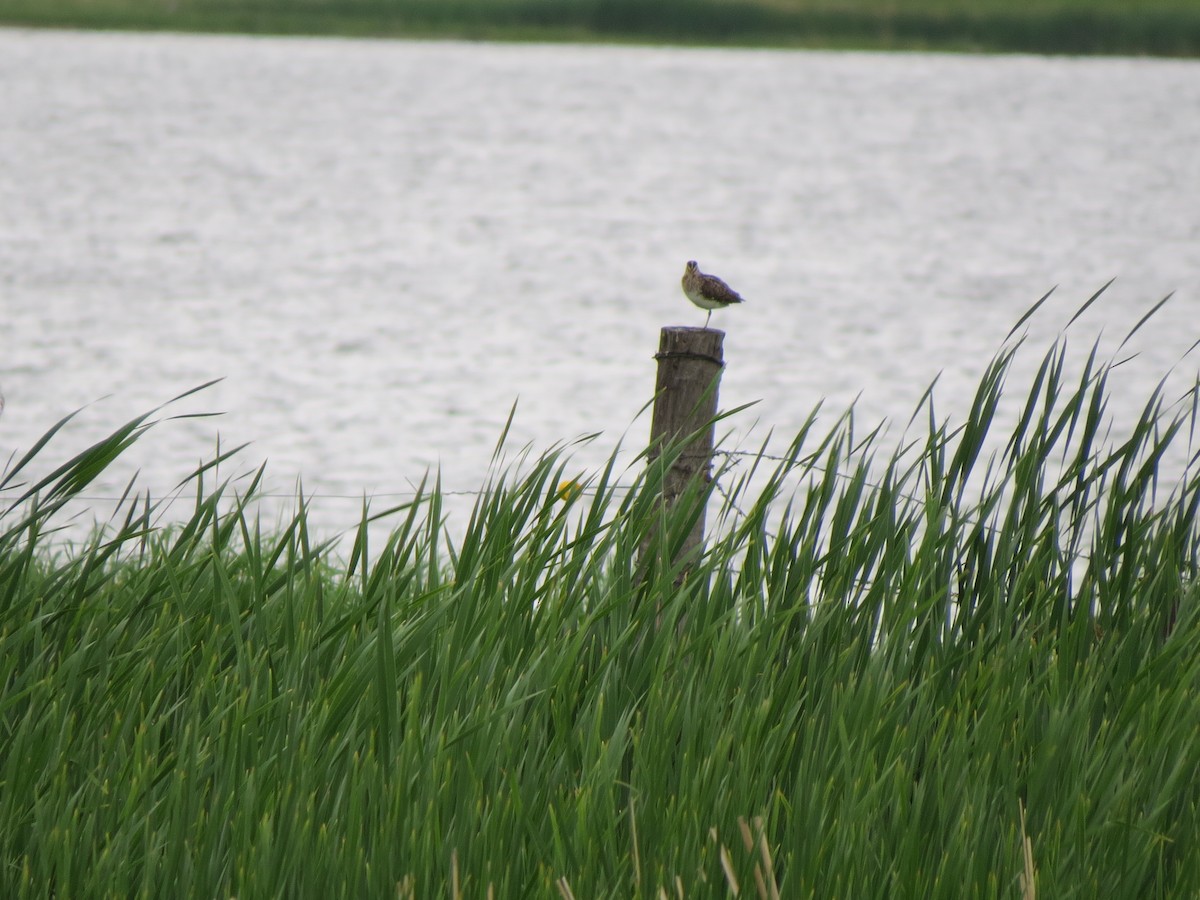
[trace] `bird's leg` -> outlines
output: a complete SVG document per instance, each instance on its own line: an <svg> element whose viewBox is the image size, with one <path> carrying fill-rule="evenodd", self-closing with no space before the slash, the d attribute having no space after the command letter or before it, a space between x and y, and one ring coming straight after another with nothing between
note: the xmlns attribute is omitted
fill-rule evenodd
<svg viewBox="0 0 1200 900"><path fill-rule="evenodd" d="M711 310L709 310L706 317L705 328L706 330L708 327L709 321L711 318Z"/></svg>

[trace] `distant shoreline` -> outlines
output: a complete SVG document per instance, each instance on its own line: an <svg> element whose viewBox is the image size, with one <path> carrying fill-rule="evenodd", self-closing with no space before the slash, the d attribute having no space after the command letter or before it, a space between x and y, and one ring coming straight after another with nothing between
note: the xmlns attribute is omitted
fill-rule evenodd
<svg viewBox="0 0 1200 900"><path fill-rule="evenodd" d="M43 0L0 0L0 26L396 38L449 38L509 41L598 42L680 45L1098 55L1142 55L1191 58L1200 56L1200 3L1195 0L1157 0L1132 11L1123 0L1047 0L1039 8L1015 11L999 0L924 0L897 11L895 0L855 0L832 7L820 0L663 0L649 5L636 0L461 0L434 4L421 0L326 0L297 6L278 0L248 0L236 5L207 0L56 0L52 7Z"/></svg>

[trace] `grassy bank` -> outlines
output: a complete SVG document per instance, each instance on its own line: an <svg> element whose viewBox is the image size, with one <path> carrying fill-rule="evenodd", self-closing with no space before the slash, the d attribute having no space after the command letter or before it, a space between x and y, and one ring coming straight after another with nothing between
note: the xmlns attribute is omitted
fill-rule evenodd
<svg viewBox="0 0 1200 900"><path fill-rule="evenodd" d="M1194 56L1200 53L1200 2L1196 0L1028 0L1022 4L997 0L711 0L425 0L67 0L0 0L0 23L40 26L265 33L568 40L596 40L772 46L965 49L1051 53L1104 53Z"/></svg>
<svg viewBox="0 0 1200 900"><path fill-rule="evenodd" d="M702 559L663 563L690 524L687 504L660 520L653 467L627 492L611 467L564 496L558 485L573 469L556 453L489 481L468 524L445 531L437 483L397 511L390 539L372 546L369 512L346 560L315 543L303 510L278 533L264 533L230 486L199 492L187 523L166 528L132 496L107 533L69 553L46 538L70 500L118 453L136 453L137 421L33 483L20 484L56 446L53 441L11 467L0 494L0 882L2 897L722 897L864 898L1131 897L1200 896L1200 618L1196 585L1200 478L1159 484L1157 462L1195 423L1170 415L1156 394L1126 433L1106 432L1104 364L1067 376L1062 346L1052 349L1033 384L1011 386L1028 403L1018 424L982 454L1012 359L1006 349L983 378L971 415L952 429L935 419L903 455L841 420L826 432L808 426L765 481L740 468L722 473L717 532Z"/></svg>

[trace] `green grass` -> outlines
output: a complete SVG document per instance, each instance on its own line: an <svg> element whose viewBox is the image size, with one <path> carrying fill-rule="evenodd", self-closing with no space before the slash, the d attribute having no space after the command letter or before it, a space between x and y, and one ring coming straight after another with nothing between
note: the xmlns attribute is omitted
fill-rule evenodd
<svg viewBox="0 0 1200 900"><path fill-rule="evenodd" d="M1072 378L1062 343L1048 352L1013 428L992 434L1016 347L1007 346L984 375L971 413L953 428L922 405L920 437L900 452L843 418L824 432L811 420L781 462L761 458L719 475L729 501L713 496L713 535L701 559L671 559L696 510L683 501L665 516L656 502L660 465L594 472L582 494L563 500L557 487L574 469L561 451L493 473L469 520L447 528L436 480L405 508L379 512L393 527L382 541L371 511L342 555L319 543L303 506L280 530L262 530L248 506L256 484L198 489L186 522L158 526L147 500L132 491L113 525L80 547L65 547L50 534L76 495L155 420L143 417L39 478L51 441L10 466L0 493L0 893L3 897L727 897L835 898L1022 898L1027 838L1037 897L1169 898L1200 895L1200 618L1197 591L1196 472L1161 484L1157 464L1195 425L1193 408L1171 415L1156 392L1132 427L1110 434L1105 413L1109 367L1094 356Z"/></svg>
<svg viewBox="0 0 1200 900"><path fill-rule="evenodd" d="M42 26L390 36L623 41L718 44L1014 51L1049 53L1107 53L1194 56L1200 53L1200 2L1193 0L1029 0L1016 3L1003 0L679 0L315 0L53 0L0 0L0 23Z"/></svg>

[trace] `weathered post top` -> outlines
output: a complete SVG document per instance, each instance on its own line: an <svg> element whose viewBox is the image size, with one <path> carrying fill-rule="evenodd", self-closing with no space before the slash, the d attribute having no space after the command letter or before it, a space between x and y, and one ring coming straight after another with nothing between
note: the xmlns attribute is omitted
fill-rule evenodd
<svg viewBox="0 0 1200 900"><path fill-rule="evenodd" d="M664 326L660 333L660 346L657 358L676 353L695 354L719 365L723 365L723 340L726 333L720 329L689 326Z"/></svg>

